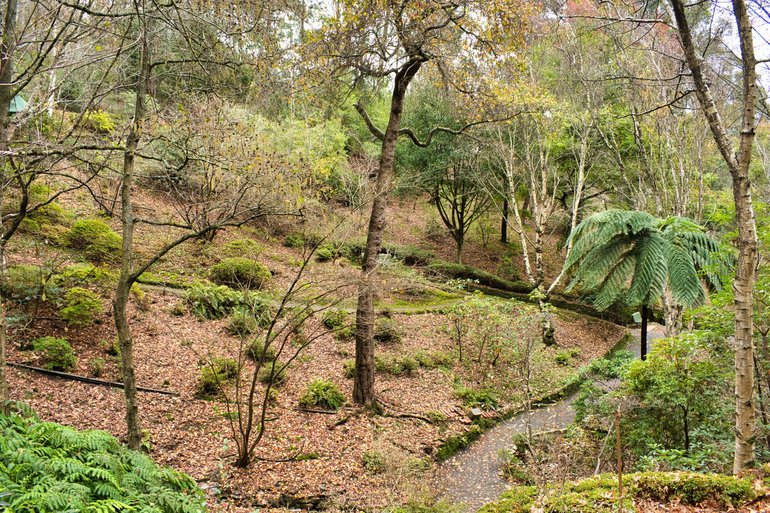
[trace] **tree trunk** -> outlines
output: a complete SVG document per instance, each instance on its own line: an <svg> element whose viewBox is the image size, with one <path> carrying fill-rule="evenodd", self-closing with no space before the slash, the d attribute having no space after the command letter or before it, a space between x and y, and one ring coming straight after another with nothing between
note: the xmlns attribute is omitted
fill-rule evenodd
<svg viewBox="0 0 770 513"><path fill-rule="evenodd" d="M5 17L3 21L3 34L0 43L0 151L5 151L9 149L9 137L10 123L9 110L13 95L13 87L12 83L14 70L13 59L16 43L17 0L5 0ZM0 241L0 283L6 282L7 276L5 253L6 242L13 231L2 223L2 218L5 214L5 188L8 181L6 174L7 166L6 157L0 157L0 230L2 234ZM10 399L7 381L6 368L7 336L7 323L4 296L0 292L0 409L4 409L6 401Z"/></svg>
<svg viewBox="0 0 770 513"><path fill-rule="evenodd" d="M738 264L733 284L735 311L735 444L733 472L737 474L742 470L753 465L755 459L756 415L754 403L754 381L752 333L753 327L753 290L757 261L757 234L749 178L749 168L755 131L755 112L758 95L757 88L756 58L753 42L753 29L745 0L732 0L733 12L740 42L740 56L742 68L742 98L743 108L739 147L735 152L703 71L703 60L695 46L687 17L683 0L670 0L687 64L691 72L696 94L720 153L731 174L738 230Z"/></svg>
<svg viewBox="0 0 770 513"><path fill-rule="evenodd" d="M506 197L503 201L503 208L501 224L501 233L500 242L504 244L508 243L508 236L507 231L508 225L509 207L508 198Z"/></svg>
<svg viewBox="0 0 770 513"><path fill-rule="evenodd" d="M359 286L356 316L356 349L353 399L355 403L368 407L376 406L374 387L374 324L375 320L374 297L377 281L377 257L381 249L386 220L386 206L394 170L395 152L400 128L404 100L408 86L423 63L421 59L410 59L397 73L395 77L388 125L382 139L381 153L367 234L367 242L362 269L362 278Z"/></svg>
<svg viewBox="0 0 770 513"><path fill-rule="evenodd" d="M647 352L648 326L648 308L646 305L642 305L641 314L640 342L640 352L641 360L646 360Z"/></svg>
<svg viewBox="0 0 770 513"><path fill-rule="evenodd" d="M125 417L127 429L127 444L133 449L139 449L141 445L141 433L139 425L132 336L127 316L127 306L131 287L133 283L133 249L132 242L135 223L132 206L132 192L136 154L145 114L145 102L150 71L149 39L149 31L146 17L139 20L142 26L141 57L140 70L136 85L136 100L133 121L126 141L121 186L122 248L120 273L113 302L113 313L121 354L121 369L126 407Z"/></svg>

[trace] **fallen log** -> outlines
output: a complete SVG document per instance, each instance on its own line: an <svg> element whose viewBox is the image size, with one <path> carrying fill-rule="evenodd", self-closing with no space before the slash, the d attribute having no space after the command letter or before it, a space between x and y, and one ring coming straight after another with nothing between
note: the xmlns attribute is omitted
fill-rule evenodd
<svg viewBox="0 0 770 513"><path fill-rule="evenodd" d="M58 371L36 367L19 363L7 362L7 366L29 370L66 379L92 384L117 388L124 388L124 384L120 382L109 381ZM178 393L170 391L137 386L137 391L179 397Z"/></svg>

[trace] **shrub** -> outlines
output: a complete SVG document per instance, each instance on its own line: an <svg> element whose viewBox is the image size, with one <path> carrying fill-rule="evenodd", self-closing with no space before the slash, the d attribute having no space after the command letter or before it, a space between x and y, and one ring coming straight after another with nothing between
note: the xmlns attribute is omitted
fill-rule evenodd
<svg viewBox="0 0 770 513"><path fill-rule="evenodd" d="M304 247L305 243L305 239L302 234L294 233L290 233L285 237L284 242L284 246L291 248L299 248Z"/></svg>
<svg viewBox="0 0 770 513"><path fill-rule="evenodd" d="M76 366L77 359L71 346L67 340L48 336L34 340L32 346L33 350L40 353L44 368L52 370L65 371L70 371Z"/></svg>
<svg viewBox="0 0 770 513"><path fill-rule="evenodd" d="M327 245L321 245L316 251L315 256L317 261L322 262L330 261L334 259L337 253L334 247Z"/></svg>
<svg viewBox="0 0 770 513"><path fill-rule="evenodd" d="M89 360L88 363L88 371L91 376L98 378L102 376L104 372L105 366L105 359L97 357Z"/></svg>
<svg viewBox="0 0 770 513"><path fill-rule="evenodd" d="M144 454L129 449L105 431L82 431L50 422L42 422L33 414L0 414L0 491L0 509L5 504L7 511L22 512L44 512L153 511L159 513L200 513L205 511L205 497L193 479L182 473L169 468L160 467Z"/></svg>
<svg viewBox="0 0 770 513"><path fill-rule="evenodd" d="M75 222L66 236L66 242L69 247L82 252L87 259L93 262L116 262L120 257L122 245L122 237L116 233L103 221L96 219L83 219Z"/></svg>
<svg viewBox="0 0 770 513"><path fill-rule="evenodd" d="M267 267L260 263L247 258L237 257L225 259L211 268L210 275L212 281L220 285L250 289L261 289L270 278L271 274Z"/></svg>
<svg viewBox="0 0 770 513"><path fill-rule="evenodd" d="M327 380L315 379L308 384L306 390L299 400L300 406L308 408L317 407L329 410L335 411L345 404L345 398L334 383Z"/></svg>
<svg viewBox="0 0 770 513"><path fill-rule="evenodd" d="M63 288L69 288L87 285L95 287L102 292L111 292L114 288L118 277L117 273L103 267L97 267L90 263L75 263L64 268L58 273L53 276L52 280L56 287Z"/></svg>
<svg viewBox="0 0 770 513"><path fill-rule="evenodd" d="M198 386L198 396L202 398L210 398L216 396L221 391L221 387L236 377L238 372L238 366L236 361L230 358L215 357L206 365L201 370L201 374Z"/></svg>
<svg viewBox="0 0 770 513"><path fill-rule="evenodd" d="M259 382L265 385L272 383L272 386L279 387L285 383L287 377L285 369L280 369L277 365L274 370L271 364L261 368L258 374L258 378Z"/></svg>
<svg viewBox="0 0 770 513"><path fill-rule="evenodd" d="M2 285L1 291L5 297L21 302L25 302L33 299L39 296L43 290L43 283L48 272L45 268L39 266L24 264L13 266L8 268L7 275L7 279Z"/></svg>
<svg viewBox="0 0 770 513"><path fill-rule="evenodd" d="M229 317L229 321L225 329L230 334L237 337L244 338L257 332L259 324L255 316L250 309L242 307L235 307Z"/></svg>
<svg viewBox="0 0 770 513"><path fill-rule="evenodd" d="M555 362L561 365L568 365L574 357L578 357L581 352L579 348L570 348L557 351L554 357Z"/></svg>
<svg viewBox="0 0 770 513"><path fill-rule="evenodd" d="M400 327L395 319L387 318L380 318L375 322L374 333L374 337L375 341L383 343L400 343L403 335Z"/></svg>
<svg viewBox="0 0 770 513"><path fill-rule="evenodd" d="M471 407L478 407L487 410L496 410L499 406L499 399L497 395L493 390L483 389L478 390L463 386L458 386L455 391L457 396L461 399L466 406Z"/></svg>
<svg viewBox="0 0 770 513"><path fill-rule="evenodd" d="M355 376L355 361L352 359L346 359L343 363L343 373L346 378L351 379Z"/></svg>
<svg viewBox="0 0 770 513"><path fill-rule="evenodd" d="M236 257L255 258L263 252L263 247L258 243L255 240L246 238L247 239L236 239L228 242L221 247L221 254L226 257Z"/></svg>
<svg viewBox="0 0 770 513"><path fill-rule="evenodd" d="M84 115L82 123L98 133L111 134L116 128L115 120L110 113L101 109L90 111Z"/></svg>
<svg viewBox="0 0 770 513"><path fill-rule="evenodd" d="M103 313L103 307L101 299L98 295L91 291L80 287L75 287L67 291L64 298L65 306L59 312L61 316L68 324L76 326L86 326L92 324L95 317Z"/></svg>
<svg viewBox="0 0 770 513"><path fill-rule="evenodd" d="M362 456L362 462L365 470L374 474L382 473L386 467L386 455L379 451L365 451Z"/></svg>
<svg viewBox="0 0 770 513"><path fill-rule="evenodd" d="M206 319L219 319L227 316L238 308L243 308L251 312L256 319L268 315L269 309L268 301L256 292L240 292L225 286L218 286L202 284L195 284L186 291L185 298L196 316Z"/></svg>
<svg viewBox="0 0 770 513"><path fill-rule="evenodd" d="M332 331L335 336L341 339L346 339L354 337L353 327L348 322L348 314L342 310L327 310L323 313L322 322L325 327Z"/></svg>
<svg viewBox="0 0 770 513"><path fill-rule="evenodd" d="M409 355L398 356L392 355L377 355L375 358L375 368L377 371L394 375L410 374L420 367L419 362L413 357Z"/></svg>
<svg viewBox="0 0 770 513"><path fill-rule="evenodd" d="M251 344L247 350L247 355L255 361L271 362L276 359L276 353L273 347L265 347L265 341L261 339L256 339Z"/></svg>

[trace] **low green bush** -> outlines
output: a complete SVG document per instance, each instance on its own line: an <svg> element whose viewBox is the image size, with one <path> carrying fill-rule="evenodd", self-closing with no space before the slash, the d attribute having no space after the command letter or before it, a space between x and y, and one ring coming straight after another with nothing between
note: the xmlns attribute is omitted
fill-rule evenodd
<svg viewBox="0 0 770 513"><path fill-rule="evenodd" d="M221 392L221 388L226 384L230 382L237 376L238 370L238 365L235 359L219 357L215 357L201 369L201 374L198 385L198 397L203 398L211 398L216 396Z"/></svg>
<svg viewBox="0 0 770 513"><path fill-rule="evenodd" d="M228 319L228 323L225 328L228 333L236 337L244 338L257 332L259 328L259 324L257 319L254 314L250 309L242 307L235 307L230 315Z"/></svg>
<svg viewBox="0 0 770 513"><path fill-rule="evenodd" d="M228 242L221 247L221 254L225 257L243 257L252 259L255 258L261 254L264 247L253 239L246 238L244 239L235 239Z"/></svg>
<svg viewBox="0 0 770 513"><path fill-rule="evenodd" d="M246 309L254 315L255 319L259 319L269 314L269 302L265 297L254 291L237 291L225 286L208 285L199 283L192 286L185 292L185 299L190 306L192 311L196 316L206 319L221 319L231 314L237 309Z"/></svg>
<svg viewBox="0 0 770 513"><path fill-rule="evenodd" d="M330 261L334 259L337 254L336 250L333 246L329 245L322 245L316 250L315 255L317 261L322 262Z"/></svg>
<svg viewBox="0 0 770 513"><path fill-rule="evenodd" d="M571 362L573 358L579 356L580 352L580 348L571 348L567 349L564 349L557 351L554 357L555 362L561 365L567 365Z"/></svg>
<svg viewBox="0 0 770 513"><path fill-rule="evenodd" d="M415 358L410 355L407 355L382 354L375 356L375 369L376 371L393 375L410 375L421 366Z"/></svg>
<svg viewBox="0 0 770 513"><path fill-rule="evenodd" d="M96 219L83 219L75 222L66 236L66 242L67 246L80 252L90 261L98 263L104 262L113 263L119 260L122 246L122 237L116 233L103 221Z"/></svg>
<svg viewBox="0 0 770 513"><path fill-rule="evenodd" d="M623 501L624 505L629 511L633 510L633 499L648 499L665 503L675 503L692 506L707 503L724 509L738 508L754 498L756 494L751 479L719 474L704 474L689 472L645 472L626 474L622 477L625 496ZM617 479L616 475L604 474L571 483L567 483L541 498L543 511L557 513L608 513L617 511L618 502L616 497ZM539 496L535 487L525 486L514 488L504 493L499 501L487 505L479 511L485 513L507 513L513 511L528 511Z"/></svg>
<svg viewBox="0 0 770 513"><path fill-rule="evenodd" d="M102 376L104 372L105 368L105 359L97 357L89 360L88 363L88 373L93 377L98 378Z"/></svg>
<svg viewBox="0 0 770 513"><path fill-rule="evenodd" d="M506 280L487 272L467 265L447 262L438 260L434 260L427 266L427 270L433 274L454 279L462 279L474 281L481 285L505 291L523 293L528 293L532 291L532 286L524 282Z"/></svg>
<svg viewBox="0 0 770 513"><path fill-rule="evenodd" d="M448 368L453 365L455 358L451 353L439 351L430 351L418 350L413 355L421 367L426 369L443 368Z"/></svg>
<svg viewBox="0 0 770 513"><path fill-rule="evenodd" d="M227 258L216 264L210 269L210 277L213 282L217 284L236 288L255 289L259 289L263 287L271 277L271 274L267 267L256 261L247 258L237 257L232 258Z"/></svg>
<svg viewBox="0 0 770 513"><path fill-rule="evenodd" d="M362 462L364 469L373 474L377 474L381 473L385 470L387 461L385 454L379 451L371 450L363 453L362 458Z"/></svg>
<svg viewBox="0 0 770 513"><path fill-rule="evenodd" d="M46 284L46 291L43 290L43 283L47 281L46 278L50 271L43 267L34 265L24 264L8 267L7 274L7 278L0 288L2 291L4 298L8 298L21 303L27 302L40 296L43 292L50 293L51 289L50 284Z"/></svg>
<svg viewBox="0 0 770 513"><path fill-rule="evenodd" d="M460 385L455 388L455 392L458 398L462 400L467 407L478 407L487 410L496 410L500 404L499 398L494 391L486 389L475 389Z"/></svg>
<svg viewBox="0 0 770 513"><path fill-rule="evenodd" d="M105 431L81 431L54 423L41 421L31 413L22 414L14 412L0 415L0 509L22 513L143 511L161 513L202 513L206 511L204 495L193 479L182 473L169 468L159 466L144 454L129 449Z"/></svg>
<svg viewBox="0 0 770 513"><path fill-rule="evenodd" d="M40 354L43 367L47 369L61 371L71 371L77 363L77 359L73 350L69 342L65 339L47 336L34 340L32 344L32 349L36 352Z"/></svg>
<svg viewBox="0 0 770 513"><path fill-rule="evenodd" d="M346 359L343 363L343 373L346 378L351 379L355 376L355 361L352 359Z"/></svg>
<svg viewBox="0 0 770 513"><path fill-rule="evenodd" d="M322 316L322 322L327 329L331 330L336 337L340 339L348 339L354 336L353 326L349 323L348 314L343 310L326 310Z"/></svg>
<svg viewBox="0 0 770 513"><path fill-rule="evenodd" d="M268 364L260 369L258 376L258 381L265 385L272 384L273 387L279 387L286 382L287 376L285 369L281 369L277 364L275 370L272 366L272 364Z"/></svg>
<svg viewBox="0 0 770 513"><path fill-rule="evenodd" d="M255 361L271 362L276 359L276 352L274 348L269 346L265 348L265 341L262 339L255 339L250 345L247 350L247 356Z"/></svg>
<svg viewBox="0 0 770 513"><path fill-rule="evenodd" d="M117 273L104 267L99 267L89 263L76 263L67 266L53 276L52 281L57 288L67 289L87 285L95 288L103 293L108 293L114 290L118 277Z"/></svg>
<svg viewBox="0 0 770 513"><path fill-rule="evenodd" d="M306 389L299 401L300 406L308 408L313 408L315 407L335 411L345 404L345 398L334 383L328 380L314 379L308 384Z"/></svg>
<svg viewBox="0 0 770 513"><path fill-rule="evenodd" d="M101 109L98 109L87 112L83 117L82 124L101 134L112 134L116 128L116 124L112 115L108 112Z"/></svg>
<svg viewBox="0 0 770 513"><path fill-rule="evenodd" d="M401 341L403 337L403 333L398 323L395 319L384 317L376 320L374 330L374 340L381 343L389 344L402 342Z"/></svg>
<svg viewBox="0 0 770 513"><path fill-rule="evenodd" d="M86 326L92 324L95 317L102 314L104 310L101 298L95 293L87 289L79 287L70 288L65 294L64 299L64 306L59 311L60 316L70 325L77 326Z"/></svg>

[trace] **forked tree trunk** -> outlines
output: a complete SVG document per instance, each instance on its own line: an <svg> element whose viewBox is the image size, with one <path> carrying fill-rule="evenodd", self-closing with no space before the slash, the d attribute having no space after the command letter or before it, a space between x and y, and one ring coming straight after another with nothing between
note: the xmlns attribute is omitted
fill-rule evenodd
<svg viewBox="0 0 770 513"><path fill-rule="evenodd" d="M382 140L381 153L367 234L367 240L357 300L355 342L356 349L353 399L355 403L368 407L376 406L374 387L375 377L374 354L374 325L375 321L374 296L377 285L377 257L381 249L386 221L386 207L394 170L395 153L401 122L404 100L409 84L424 61L417 59L411 59L398 72L395 77L388 124Z"/></svg>
<svg viewBox="0 0 770 513"><path fill-rule="evenodd" d="M757 87L756 58L753 43L752 27L746 0L732 0L733 12L739 36L742 73L742 97L743 107L739 149L735 151L714 100L702 66L703 60L694 44L683 0L671 0L672 8L687 63L692 75L696 93L720 153L731 174L738 230L738 264L733 284L735 311L735 446L733 470L736 474L742 470L753 465L755 460L756 417L754 402L754 380L752 335L753 293L757 261L757 234L749 178L749 168L755 131L755 111L758 94Z"/></svg>
<svg viewBox="0 0 770 513"><path fill-rule="evenodd" d="M113 303L113 313L121 354L121 370L126 408L125 415L127 431L127 444L133 449L139 449L141 445L141 433L139 424L133 348L133 343L127 313L130 290L133 283L133 247L132 243L135 223L132 206L132 188L134 181L135 155L142 130L145 113L145 103L150 72L149 31L146 18L142 18L140 22L142 31L140 68L136 86L136 99L134 115L129 133L126 140L121 187L122 249L120 273Z"/></svg>

